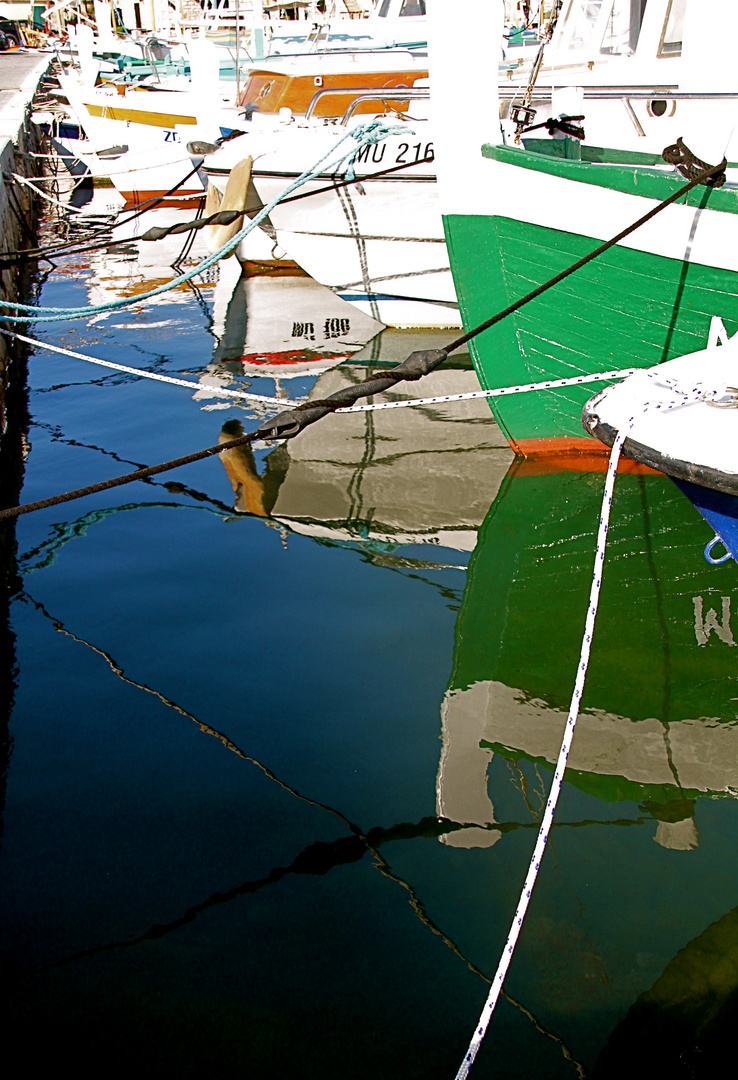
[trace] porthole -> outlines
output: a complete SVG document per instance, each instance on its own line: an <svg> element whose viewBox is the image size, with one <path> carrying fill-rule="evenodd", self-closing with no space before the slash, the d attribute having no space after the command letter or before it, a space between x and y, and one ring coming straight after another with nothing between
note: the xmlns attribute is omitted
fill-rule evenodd
<svg viewBox="0 0 738 1080"><path fill-rule="evenodd" d="M670 117L674 115L676 108L676 100L670 102L664 99L653 99L647 102L647 109L648 113L651 117L658 118L668 115ZM669 105L672 106L669 112Z"/></svg>

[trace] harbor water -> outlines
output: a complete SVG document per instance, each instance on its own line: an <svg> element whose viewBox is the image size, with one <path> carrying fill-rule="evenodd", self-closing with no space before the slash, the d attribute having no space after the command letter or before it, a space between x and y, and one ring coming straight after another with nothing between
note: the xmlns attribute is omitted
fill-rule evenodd
<svg viewBox="0 0 738 1080"><path fill-rule="evenodd" d="M328 417L292 441L244 449L19 518L8 621L2 633L7 696L0 890L7 1049L29 1069L67 1065L78 1075L453 1079L487 995L533 849L573 688L591 577L604 473L515 461L484 400ZM727 1041L738 993L738 771L736 564L708 565L702 552L712 532L684 496L663 476L625 473L617 479L603 592L581 717L552 836L505 987L472 1075L505 1079L714 1074ZM218 396L219 386L292 402L321 396L454 337L452 332L385 331L309 280L282 270L246 278L234 261L151 302L86 319L18 328L40 342L193 383L190 389L139 377L32 346L29 355L27 452L22 503L185 455L257 426L279 406ZM137 239L149 226L182 219L154 210L116 234L127 242L57 259L39 285L44 307L78 307L142 293L198 260L201 241L184 253L181 235L149 245ZM462 393L479 387L468 355L461 352L435 374L385 397Z"/></svg>

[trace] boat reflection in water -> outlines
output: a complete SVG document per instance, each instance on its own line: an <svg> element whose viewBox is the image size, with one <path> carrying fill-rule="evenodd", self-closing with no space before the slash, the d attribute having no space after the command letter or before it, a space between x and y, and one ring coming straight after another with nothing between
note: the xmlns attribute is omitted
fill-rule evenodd
<svg viewBox="0 0 738 1080"><path fill-rule="evenodd" d="M325 540L351 541L372 552L374 560L386 557L399 546L425 544L468 553L475 547L477 530L509 467L513 455L497 426L491 422L484 399L423 407L329 416L267 454L263 471L258 472L253 453L247 446L223 452L221 457L235 490L235 509L269 517L295 532ZM309 399L321 398L365 378L371 368L398 363L413 349L427 346L436 337L387 331L351 362L321 374L310 393ZM403 385L376 400L432 396L478 389L476 376L463 356L457 366L432 373L408 387ZM243 431L239 420L225 423L220 441L234 438Z"/></svg>
<svg viewBox="0 0 738 1080"><path fill-rule="evenodd" d="M736 667L738 587L735 562L709 566L703 552L712 531L676 486L664 475L631 471L616 480L600 604L585 690L550 846L507 983L510 993L523 995L541 1022L562 1036L593 1078L647 1077L664 1070L677 1077L711 1077L734 1024L738 994L738 921L734 889L725 879L732 849L730 804L738 791L738 673ZM453 668L442 708L442 747L437 778L438 817L478 826L455 829L439 839L452 849L485 849L492 886L487 895L488 920L497 925L496 940L475 953L485 971L494 970L532 850L514 836L526 818L533 833L538 829L568 715L589 597L604 479L603 472L563 471L516 459L480 528L455 629Z"/></svg>
<svg viewBox="0 0 738 1080"><path fill-rule="evenodd" d="M216 376L227 372L254 377L266 375L279 379L316 374L350 357L383 329L382 323L355 311L333 293L291 265L252 274L242 272L239 262L233 257L221 264L213 314L213 332L218 342L208 371Z"/></svg>
<svg viewBox="0 0 738 1080"><path fill-rule="evenodd" d="M712 531L676 486L665 477L624 462L616 483L600 607L584 696L549 854L508 980L508 990L597 1077L624 1075L624 1059L655 1062L646 1045L649 1029L668 1042L662 1060L691 1060L694 1076L703 1075L692 1060L698 1052L710 1059L738 985L732 966L720 986L720 947L734 931L732 870L722 869L719 822L729 822L738 779L735 564L709 565L702 554ZM438 406L330 416L281 445L229 450L220 455L234 490L235 509L326 544L347 544L381 567L448 567L471 558L456 626L451 677L441 707L441 750L435 792L441 835L438 884L424 895L450 939L486 975L493 973L526 868L568 713L588 602L604 479L603 458L586 472L514 460L482 400ZM376 338L347 362L322 371L308 396L319 399L416 349L438 344L440 337L391 331ZM427 396L475 389L475 375L464 359L388 396ZM222 442L242 432L241 422L231 416L223 426ZM514 1040L501 1014L490 1036Z"/></svg>
<svg viewBox="0 0 738 1080"><path fill-rule="evenodd" d="M699 844L693 817L694 800L701 795L734 795L738 787L738 727L735 702L738 695L732 619L738 614L735 564L708 565L702 553L710 531L680 490L665 476L626 474L617 477L598 619L582 706L566 774L568 782L609 802L634 800L657 821L655 840L664 847L688 851ZM457 821L477 822L486 828L447 836L447 844L492 846L501 834L488 828L496 820L486 778L494 754L551 766L556 762L571 698L591 580L603 482L602 473L548 471L528 462L515 463L484 522L470 566L463 604L457 622L453 672L443 708L443 749L438 778L438 813Z"/></svg>

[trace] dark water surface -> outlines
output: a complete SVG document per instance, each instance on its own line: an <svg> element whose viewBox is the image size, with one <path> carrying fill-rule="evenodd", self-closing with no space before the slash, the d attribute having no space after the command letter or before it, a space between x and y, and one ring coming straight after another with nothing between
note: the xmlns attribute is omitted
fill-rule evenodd
<svg viewBox="0 0 738 1080"><path fill-rule="evenodd" d="M18 519L19 590L12 599L4 671L14 668L0 885L8 1051L30 1067L64 1067L82 1075L453 1078L483 1004L526 870L571 694L586 605L603 476L523 467L513 461L483 402L331 418L283 446L259 446ZM473 1075L495 1077L712 1075L738 996L738 691L731 608L737 600L735 563L709 568L701 552L712 533L683 496L662 477L619 478L605 585L584 709L551 843L508 980ZM341 324L335 301L300 278L183 288L149 306L84 323L38 324L31 336L132 366L201 381L196 394L40 351L30 358L30 445L21 501L29 501L197 450L271 412L213 397L214 383L296 398L320 396L453 335L386 332L352 352L373 327ZM140 264L133 246L118 253L61 261L41 293L49 307L97 302L172 275L165 267ZM411 389L417 396L476 388L467 357ZM280 350L291 353L277 380L264 372Z"/></svg>

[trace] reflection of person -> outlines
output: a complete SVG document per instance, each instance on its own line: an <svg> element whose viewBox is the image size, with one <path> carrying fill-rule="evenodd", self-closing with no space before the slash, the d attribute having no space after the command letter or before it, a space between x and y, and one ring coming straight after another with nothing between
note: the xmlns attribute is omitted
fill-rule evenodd
<svg viewBox="0 0 738 1080"><path fill-rule="evenodd" d="M233 487L235 494L234 508L238 511L266 518L271 514L278 492L280 477L273 472L269 472L263 477L258 474L255 458L250 444L244 444L221 452L220 456ZM219 436L219 445L240 437L244 434L240 420L232 420L224 423Z"/></svg>

